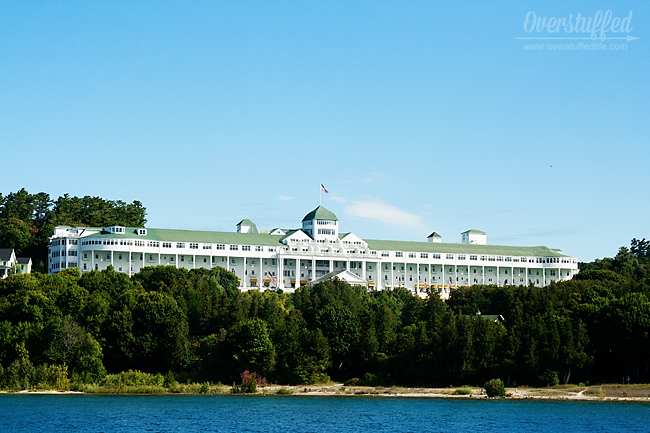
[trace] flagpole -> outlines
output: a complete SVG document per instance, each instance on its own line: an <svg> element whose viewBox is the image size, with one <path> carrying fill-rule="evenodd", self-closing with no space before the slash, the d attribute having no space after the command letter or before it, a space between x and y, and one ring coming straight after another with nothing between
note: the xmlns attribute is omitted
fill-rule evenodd
<svg viewBox="0 0 650 433"><path fill-rule="evenodd" d="M323 185L319 183L319 207L321 206L322 202L322 190L321 185Z"/></svg>

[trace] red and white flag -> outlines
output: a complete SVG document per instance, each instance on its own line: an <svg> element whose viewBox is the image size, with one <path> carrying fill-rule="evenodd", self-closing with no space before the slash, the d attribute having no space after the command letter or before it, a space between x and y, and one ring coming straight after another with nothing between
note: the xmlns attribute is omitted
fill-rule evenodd
<svg viewBox="0 0 650 433"><path fill-rule="evenodd" d="M326 189L322 183L320 185L320 190L326 193L329 193L327 189Z"/></svg>
<svg viewBox="0 0 650 433"><path fill-rule="evenodd" d="M277 286L275 278L273 276L270 272L267 272L267 275L272 283Z"/></svg>

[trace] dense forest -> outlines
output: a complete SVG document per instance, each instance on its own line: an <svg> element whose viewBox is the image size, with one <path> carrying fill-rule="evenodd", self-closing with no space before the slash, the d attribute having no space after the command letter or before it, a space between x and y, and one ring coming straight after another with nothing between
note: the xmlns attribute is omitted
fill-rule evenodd
<svg viewBox="0 0 650 433"><path fill-rule="evenodd" d="M585 269L573 280L545 287L477 286L455 290L447 302L434 295L424 300L405 290L370 291L336 280L299 288L294 294L238 290L236 276L221 268L188 270L169 267L150 267L131 278L112 269L79 274L78 269L67 269L55 275L38 274L16 275L0 281L0 365L15 376L26 364L64 366L76 382L100 382L106 373L131 369L164 374L170 371L192 380L231 383L244 371L254 372L272 382L295 384L360 377L369 384L436 385L479 384L493 377L522 384L541 385L572 381L619 381L628 374L634 382L647 381L650 358L650 315L648 259L623 247L616 258L583 265ZM496 313L505 319L495 322L482 316Z"/></svg>
<svg viewBox="0 0 650 433"><path fill-rule="evenodd" d="M572 280L541 287L479 285L452 291L450 299L443 301L434 293L424 300L406 290L372 291L336 280L299 288L294 294L255 291L239 292L237 277L222 268L189 270L163 266L146 268L132 277L111 269L80 274L77 269L66 269L53 276L39 273L12 276L0 281L0 388L25 387L40 380L51 383L65 374L78 383L99 383L110 373L132 370L173 375L181 381L234 383L246 371L280 384L302 384L359 378L359 384L378 385L441 386L483 383L497 377L509 384L549 385L561 382L619 382L628 375L632 382L647 382L650 378L650 262L649 241L633 239L629 248L623 246L615 257L580 264L580 274ZM55 222L59 216L89 224L85 217L59 209L47 218ZM136 201L137 214L144 221L144 208ZM502 316L496 322L489 315Z"/></svg>
<svg viewBox="0 0 650 433"><path fill-rule="evenodd" d="M141 202L134 201L130 204L120 201L107 200L97 197L72 197L66 194L54 200L46 193L29 194L24 188L14 193L10 193L4 196L0 193L0 248L14 248L19 257L31 257L34 269L44 273L47 260L47 244L55 226L60 225L102 227L114 224L141 228L146 222L146 211Z"/></svg>

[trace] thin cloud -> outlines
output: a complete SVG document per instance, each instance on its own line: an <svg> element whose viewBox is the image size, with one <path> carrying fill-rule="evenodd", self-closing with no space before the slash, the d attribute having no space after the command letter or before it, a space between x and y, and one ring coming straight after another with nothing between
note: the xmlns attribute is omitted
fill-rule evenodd
<svg viewBox="0 0 650 433"><path fill-rule="evenodd" d="M371 173L366 176L362 178L362 182L367 183L372 183L384 181L387 177L384 173Z"/></svg>
<svg viewBox="0 0 650 433"><path fill-rule="evenodd" d="M279 196L278 197L279 199L285 201L293 200L297 198L295 197Z"/></svg>
<svg viewBox="0 0 650 433"><path fill-rule="evenodd" d="M329 199L335 202L340 203L345 203L348 201L344 198L339 196L334 195L330 197L329 198Z"/></svg>
<svg viewBox="0 0 650 433"><path fill-rule="evenodd" d="M421 226L422 216L403 211L392 205L376 200L358 200L345 207L344 212L348 215L355 217L375 220L387 224L400 225L405 226L416 227Z"/></svg>

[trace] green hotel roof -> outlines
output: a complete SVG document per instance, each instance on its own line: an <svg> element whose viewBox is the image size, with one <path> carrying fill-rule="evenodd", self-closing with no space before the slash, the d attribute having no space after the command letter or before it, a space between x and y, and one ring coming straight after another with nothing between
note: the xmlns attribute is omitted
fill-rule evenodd
<svg viewBox="0 0 650 433"><path fill-rule="evenodd" d="M462 234L487 234L484 232L479 230L473 229L471 229L461 233Z"/></svg>
<svg viewBox="0 0 650 433"><path fill-rule="evenodd" d="M369 249L374 250L411 252L423 252L440 253L490 255L519 256L558 257L564 256L557 250L543 246L531 247L507 246L466 244L422 242L404 241L366 240Z"/></svg>
<svg viewBox="0 0 650 433"><path fill-rule="evenodd" d="M147 229L147 235L136 235L137 228L127 227L125 234L115 234L101 231L86 238L105 238L128 239L150 240L178 242L216 243L245 245L286 246L280 241L299 230L289 230L285 236L280 236L267 234L182 230L158 229ZM417 252L463 254L538 257L567 257L558 250L542 246L527 247L523 246L510 246L443 243L408 241L376 240L364 239L370 250L385 251Z"/></svg>
<svg viewBox="0 0 650 433"><path fill-rule="evenodd" d="M339 221L335 214L325 208L321 206L319 206L304 217L302 221L306 221L316 219L326 220L330 220Z"/></svg>
<svg viewBox="0 0 650 433"><path fill-rule="evenodd" d="M282 246L281 239L276 235L253 233L219 232L209 231L178 230L166 229L153 229L149 228L146 235L136 235L137 228L126 227L126 234L116 234L102 231L102 232L87 236L87 238L106 238L127 239L150 240L178 242L216 243L254 245Z"/></svg>

